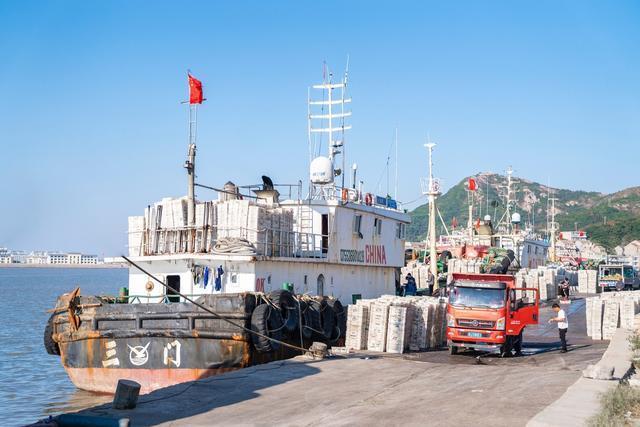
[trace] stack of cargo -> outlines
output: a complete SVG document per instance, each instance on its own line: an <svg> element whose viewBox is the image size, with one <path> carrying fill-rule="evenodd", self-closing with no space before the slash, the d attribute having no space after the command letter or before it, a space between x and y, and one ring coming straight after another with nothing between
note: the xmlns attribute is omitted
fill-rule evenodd
<svg viewBox="0 0 640 427"><path fill-rule="evenodd" d="M293 211L256 205L247 200L231 200L217 204L218 222L218 236L223 237L230 237L245 238L255 246L259 255L274 256L293 256Z"/></svg>
<svg viewBox="0 0 640 427"><path fill-rule="evenodd" d="M634 329L635 325L635 319L640 310L640 291L624 291L620 292L614 292L604 293L596 297L586 298L586 307L587 334L594 340L607 340L612 338L617 328Z"/></svg>
<svg viewBox="0 0 640 427"><path fill-rule="evenodd" d="M345 346L350 349L359 350L365 350L367 347L367 342L369 323L369 314L370 306L365 304L349 305L347 317L347 326Z"/></svg>
<svg viewBox="0 0 640 427"><path fill-rule="evenodd" d="M587 293L589 294L593 294L601 292L601 289L597 285L597 270L580 270L577 272L578 282L578 292L583 294Z"/></svg>
<svg viewBox="0 0 640 427"><path fill-rule="evenodd" d="M432 347L433 336L432 332L434 323L437 303L432 303L428 301L419 300L414 304L411 338L409 348L413 351L426 350Z"/></svg>
<svg viewBox="0 0 640 427"><path fill-rule="evenodd" d="M260 206L251 201L234 199L222 201L196 202L195 209L195 229L188 226L188 209L187 198L166 198L145 209L145 216L129 217L129 254L134 256L193 252L198 253L210 253L219 237L243 238L253 243L260 255L275 256L294 256L295 249L293 211L285 208Z"/></svg>
<svg viewBox="0 0 640 427"><path fill-rule="evenodd" d="M386 295L374 300L358 300L356 305L349 306L346 339L346 348L356 350L366 350L382 352L402 353L409 349L416 351L440 347L445 339L446 304L439 302L438 298L430 297L399 297Z"/></svg>
<svg viewBox="0 0 640 427"><path fill-rule="evenodd" d="M393 305L389 307L388 323L386 341L386 351L390 353L403 353L409 348L412 329L413 313L412 305L401 306L397 305Z"/></svg>
<svg viewBox="0 0 640 427"><path fill-rule="evenodd" d="M143 240L143 236L145 227L145 216L129 216L128 219L128 250L129 256L140 256L144 254Z"/></svg>
<svg viewBox="0 0 640 427"><path fill-rule="evenodd" d="M386 343L388 323L389 308L390 304L385 301L371 303L370 310L370 316L367 343L367 349L372 351L383 352L386 350Z"/></svg>

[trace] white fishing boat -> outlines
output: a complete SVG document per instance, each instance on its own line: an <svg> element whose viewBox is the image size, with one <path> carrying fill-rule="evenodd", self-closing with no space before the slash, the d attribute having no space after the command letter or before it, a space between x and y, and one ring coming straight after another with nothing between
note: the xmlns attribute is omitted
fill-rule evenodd
<svg viewBox="0 0 640 427"><path fill-rule="evenodd" d="M81 296L78 290L60 297L45 332L45 346L50 354L58 354L72 381L81 389L112 393L121 377L140 382L142 392L296 354L286 349L305 347L313 339L333 344L344 337L346 319L340 300L349 303L359 298L374 298L384 294L394 294L404 260L405 228L411 218L394 199L365 192L363 184L357 181L355 164L350 186L345 185L345 133L350 129L346 77L335 83L330 75L325 81L309 89L320 96L309 99L308 130L310 146L317 142L309 161L308 184L278 185L264 175L260 185L236 185L230 182L217 187L195 182L197 110L202 98L200 82L189 75L191 89L188 156L185 166L188 178L186 197L166 198L141 209L142 215L128 217L128 258L131 262L128 291L115 300ZM329 146L327 155L319 155L320 141ZM214 142L203 145L202 152L214 152Z"/></svg>

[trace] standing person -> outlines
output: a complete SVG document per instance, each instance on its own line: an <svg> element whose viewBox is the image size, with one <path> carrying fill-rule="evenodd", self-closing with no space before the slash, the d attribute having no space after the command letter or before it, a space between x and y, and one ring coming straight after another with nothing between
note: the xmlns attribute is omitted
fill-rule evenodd
<svg viewBox="0 0 640 427"><path fill-rule="evenodd" d="M561 309L559 303L553 303L552 308L556 314L556 317L549 319L549 323L556 322L558 327L559 335L561 343L561 353L566 353L567 351L566 335L568 328L568 322L565 311Z"/></svg>
<svg viewBox="0 0 640 427"><path fill-rule="evenodd" d="M404 286L404 295L402 296L415 296L417 292L417 287L416 282L410 272L406 277L406 282Z"/></svg>
<svg viewBox="0 0 640 427"><path fill-rule="evenodd" d="M429 290L429 295L433 295L434 286L435 280L434 276L429 268L427 278L427 283Z"/></svg>
<svg viewBox="0 0 640 427"><path fill-rule="evenodd" d="M570 284L567 278L564 278L560 284L562 293L562 295L565 301L569 301L570 289Z"/></svg>

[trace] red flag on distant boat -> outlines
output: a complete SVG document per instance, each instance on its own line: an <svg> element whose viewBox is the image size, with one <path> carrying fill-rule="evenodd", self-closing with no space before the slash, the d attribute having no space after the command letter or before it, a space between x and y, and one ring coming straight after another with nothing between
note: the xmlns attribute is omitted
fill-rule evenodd
<svg viewBox="0 0 640 427"><path fill-rule="evenodd" d="M468 183L468 189L471 191L476 191L477 187L477 183L475 179L476 178L469 178Z"/></svg>
<svg viewBox="0 0 640 427"><path fill-rule="evenodd" d="M188 77L190 95L189 104L201 104L203 101L203 96L202 85L201 81L192 76L189 72Z"/></svg>

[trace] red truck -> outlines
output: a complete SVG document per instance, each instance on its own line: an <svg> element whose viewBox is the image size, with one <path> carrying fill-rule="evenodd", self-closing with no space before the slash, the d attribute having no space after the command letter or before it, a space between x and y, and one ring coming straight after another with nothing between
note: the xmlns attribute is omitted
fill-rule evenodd
<svg viewBox="0 0 640 427"><path fill-rule="evenodd" d="M499 350L502 357L511 355L514 350L518 355L522 347L522 336L525 325L538 324L539 308L539 297L538 290L533 288L516 288L514 276L506 274L475 274L453 273L453 280L448 289L447 322L447 343L451 354L455 354L462 348L488 351Z"/></svg>

